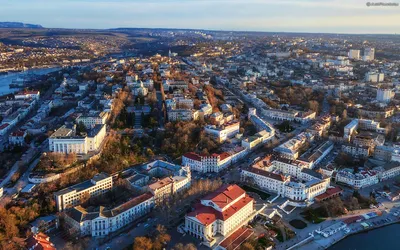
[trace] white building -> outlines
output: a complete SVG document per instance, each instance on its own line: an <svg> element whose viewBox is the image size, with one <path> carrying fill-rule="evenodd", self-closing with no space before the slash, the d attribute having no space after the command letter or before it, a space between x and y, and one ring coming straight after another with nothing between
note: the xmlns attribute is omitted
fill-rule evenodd
<svg viewBox="0 0 400 250"><path fill-rule="evenodd" d="M394 97L395 96L395 92L391 89L378 89L377 92L376 100L379 102L389 103Z"/></svg>
<svg viewBox="0 0 400 250"><path fill-rule="evenodd" d="M231 121L221 126L209 125L205 126L205 132L210 135L214 138L219 142L223 142L230 138L234 137L235 135L239 133L240 127L240 122L236 121Z"/></svg>
<svg viewBox="0 0 400 250"><path fill-rule="evenodd" d="M375 59L375 48L364 48L363 52L363 58L362 56L363 61L371 61Z"/></svg>
<svg viewBox="0 0 400 250"><path fill-rule="evenodd" d="M34 99L39 100L40 96L40 91L23 91L16 94L15 95L15 99L18 100Z"/></svg>
<svg viewBox="0 0 400 250"><path fill-rule="evenodd" d="M19 130L12 132L9 136L9 144L13 145L17 145L21 146L25 144L25 138L28 132Z"/></svg>
<svg viewBox="0 0 400 250"><path fill-rule="evenodd" d="M247 148L238 147L231 151L218 154L215 153L211 155L200 155L192 152L184 154L182 157L182 165L189 166L191 170L200 172L204 173L211 172L219 172L228 167L232 164L238 161L244 157L248 154Z"/></svg>
<svg viewBox="0 0 400 250"><path fill-rule="evenodd" d="M367 73L366 73L365 77L365 81L374 83L383 82L384 80L384 73L374 72L369 72Z"/></svg>
<svg viewBox="0 0 400 250"><path fill-rule="evenodd" d="M68 208L76 206L80 204L82 199L97 196L105 193L112 189L113 183L112 177L105 173L96 174L92 179L72 186L61 190L53 194L55 198L56 203L56 207L58 211L62 211Z"/></svg>
<svg viewBox="0 0 400 250"><path fill-rule="evenodd" d="M241 146L248 149L248 150L252 150L257 147L264 144L269 141L275 136L265 130L263 130L253 135L243 139L241 142Z"/></svg>
<svg viewBox="0 0 400 250"><path fill-rule="evenodd" d="M191 172L190 167L177 165L161 160L156 160L151 162L125 170L122 174L124 178L131 186L133 188L141 192L144 191L148 191L153 193L156 204L165 200L173 194L184 191L191 186Z"/></svg>
<svg viewBox="0 0 400 250"><path fill-rule="evenodd" d="M356 50L352 49L350 51L349 49L348 57L351 59L357 60L361 59L360 54L360 50Z"/></svg>
<svg viewBox="0 0 400 250"><path fill-rule="evenodd" d="M80 236L104 237L132 223L136 220L149 213L154 206L154 196L150 193L145 193L134 198L112 209L106 209L103 207L98 207L95 211L87 210L80 206L75 207L65 213L65 220L68 225L80 233Z"/></svg>
<svg viewBox="0 0 400 250"><path fill-rule="evenodd" d="M199 111L195 110L179 109L175 109L171 110L167 110L168 120L172 122L177 121L185 121L198 120L199 116Z"/></svg>
<svg viewBox="0 0 400 250"><path fill-rule="evenodd" d="M189 234L203 241L203 244L209 247L213 246L216 242L216 236L221 235L225 238L229 236L244 225L245 225L255 216L254 199L247 195L245 191L236 185L225 185L203 198L196 206L194 211L189 213L185 217L185 231Z"/></svg>
<svg viewBox="0 0 400 250"><path fill-rule="evenodd" d="M77 124L82 123L84 124L86 128L90 129L100 124L101 125L106 124L108 113L106 112L99 112L101 113L82 115L80 115L76 120Z"/></svg>
<svg viewBox="0 0 400 250"><path fill-rule="evenodd" d="M342 147L342 152L346 153L357 158L366 158L370 155L371 151L371 148L368 146L357 145L349 144L343 144Z"/></svg>
<svg viewBox="0 0 400 250"><path fill-rule="evenodd" d="M250 185L254 185L261 189L278 194L283 197L287 197L293 201L311 203L315 197L325 192L330 184L330 178L322 175L308 168L311 166L305 162L297 161L289 161L285 159L278 159L274 160L271 156L267 156L267 157L241 172L241 180L250 184Z"/></svg>
<svg viewBox="0 0 400 250"><path fill-rule="evenodd" d="M358 189L372 185L376 184L379 182L378 175L376 171L361 171L358 173L353 173L353 171L349 169L345 169L338 171L336 174L336 182L342 183L350 186L354 188L354 189Z"/></svg>
<svg viewBox="0 0 400 250"><path fill-rule="evenodd" d="M299 149L308 142L312 141L314 138L313 134L302 132L293 138L274 148L273 151L279 153L281 157L294 160L298 158L299 156Z"/></svg>
<svg viewBox="0 0 400 250"><path fill-rule="evenodd" d="M303 123L305 123L315 119L316 115L316 112L310 111L306 112L302 112L295 110L289 110L269 109L264 109L262 113L264 115L272 119L280 121L295 121Z"/></svg>
<svg viewBox="0 0 400 250"><path fill-rule="evenodd" d="M65 125L60 128L49 137L49 150L53 152L63 153L67 153L86 154L92 151L99 151L106 134L106 124L100 125L95 125L95 126L84 136L79 136L75 135L75 130L67 128Z"/></svg>

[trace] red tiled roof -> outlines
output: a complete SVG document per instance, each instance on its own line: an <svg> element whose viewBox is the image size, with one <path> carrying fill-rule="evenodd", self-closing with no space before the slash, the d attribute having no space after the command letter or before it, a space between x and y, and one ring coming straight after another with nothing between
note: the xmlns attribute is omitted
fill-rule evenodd
<svg viewBox="0 0 400 250"><path fill-rule="evenodd" d="M190 159L197 161L201 161L201 159L200 155L197 154L192 152L188 152L190 153L185 153L183 156Z"/></svg>
<svg viewBox="0 0 400 250"><path fill-rule="evenodd" d="M218 207L222 209L229 204L234 200L245 194L245 191L242 189L237 185L229 185L227 184L222 186L218 189L212 193L203 198L203 200L212 200Z"/></svg>
<svg viewBox="0 0 400 250"><path fill-rule="evenodd" d="M220 159L221 161L231 156L231 154L226 152L224 152L219 155L220 157Z"/></svg>
<svg viewBox="0 0 400 250"><path fill-rule="evenodd" d="M32 94L36 94L36 95L40 93L39 91L22 91L17 94L18 95L23 95Z"/></svg>
<svg viewBox="0 0 400 250"><path fill-rule="evenodd" d="M187 215L190 217L194 217L198 219L203 225L209 225L213 223L217 219L225 221L248 204L254 201L254 199L247 195L246 196L242 198L238 201L226 209L222 212L220 212L212 207L201 204L196 205L195 211L192 212Z"/></svg>
<svg viewBox="0 0 400 250"><path fill-rule="evenodd" d="M318 202L318 200L323 200L331 197L338 194L342 193L343 190L339 187L334 187L336 188L328 188L325 193L323 193L315 197L315 198Z"/></svg>
<svg viewBox="0 0 400 250"><path fill-rule="evenodd" d="M246 240L254 233L251 229L245 227L241 227L227 238L223 241L220 244L220 246L228 250L234 250L236 249Z"/></svg>
<svg viewBox="0 0 400 250"><path fill-rule="evenodd" d="M352 216L354 217L350 217L343 220L343 222L347 224L347 225L357 222L358 220L362 220L364 218L360 216Z"/></svg>
<svg viewBox="0 0 400 250"><path fill-rule="evenodd" d="M26 244L26 247L29 249L33 248L35 250L56 250L56 249L52 243L48 240L49 238L48 236L42 233L39 233L35 235L32 235L25 240Z"/></svg>
<svg viewBox="0 0 400 250"><path fill-rule="evenodd" d="M267 171L259 169L260 168L255 168L251 167L251 168L246 169L247 171L260 175L270 178L280 181L284 181L285 179L285 177L284 176L280 174L276 174L272 172Z"/></svg>
<svg viewBox="0 0 400 250"><path fill-rule="evenodd" d="M3 129L9 126L9 123L5 123L1 125L0 124L0 129Z"/></svg>
<svg viewBox="0 0 400 250"><path fill-rule="evenodd" d="M25 132L26 131L17 130L19 131L16 131L12 133L11 132L11 136L15 137L19 137L24 136Z"/></svg>
<svg viewBox="0 0 400 250"><path fill-rule="evenodd" d="M153 196L154 195L149 192L148 192L134 198L127 202L112 210L113 214L119 214L143 202L148 200L153 197Z"/></svg>

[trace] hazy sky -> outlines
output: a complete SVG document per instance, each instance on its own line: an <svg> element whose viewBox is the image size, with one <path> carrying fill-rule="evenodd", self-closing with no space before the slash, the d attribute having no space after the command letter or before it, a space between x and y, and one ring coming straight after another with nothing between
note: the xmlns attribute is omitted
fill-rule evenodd
<svg viewBox="0 0 400 250"><path fill-rule="evenodd" d="M0 21L17 21L29 23L40 24L46 27L73 28L101 28L134 27L185 28L192 28L222 30L282 31L291 32L318 32L341 33L400 33L400 6L394 7L366 7L367 0L231 0L0 0ZM400 3L400 0L391 0L387 1ZM376 0L380 2L385 0Z"/></svg>

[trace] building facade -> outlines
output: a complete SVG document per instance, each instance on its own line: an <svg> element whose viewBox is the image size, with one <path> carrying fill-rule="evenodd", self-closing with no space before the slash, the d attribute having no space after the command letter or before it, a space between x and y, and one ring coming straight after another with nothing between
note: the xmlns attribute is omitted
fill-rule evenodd
<svg viewBox="0 0 400 250"><path fill-rule="evenodd" d="M65 213L65 220L67 224L78 232L81 236L104 237L116 231L131 223L147 214L151 211L155 204L153 195L150 193L145 193L134 198L114 208L108 210L103 207L99 207L94 211L87 210L80 206L75 207Z"/></svg>
<svg viewBox="0 0 400 250"><path fill-rule="evenodd" d="M79 205L83 199L85 199L96 196L104 194L110 190L111 190L113 186L113 182L112 177L105 173L101 173L96 175L90 180L77 184L54 193L54 197L56 202L56 207L58 211L62 211L69 208Z"/></svg>
<svg viewBox="0 0 400 250"><path fill-rule="evenodd" d="M195 206L195 210L185 216L185 231L189 234L203 241L204 245L211 247L216 243L215 236L220 235L227 237L254 217L255 213L254 203L254 199L247 195L245 191L236 185L225 185L200 200L200 203Z"/></svg>

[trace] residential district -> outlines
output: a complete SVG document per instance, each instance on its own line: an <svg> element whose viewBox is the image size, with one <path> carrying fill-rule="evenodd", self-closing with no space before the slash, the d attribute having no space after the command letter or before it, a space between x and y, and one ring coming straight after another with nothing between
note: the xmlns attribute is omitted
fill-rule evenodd
<svg viewBox="0 0 400 250"><path fill-rule="evenodd" d="M349 235L400 221L400 58L395 58L398 43L378 37L219 32L180 30L140 30L140 34L154 40L131 55L117 54L110 44L126 45L126 41L95 39L96 35L85 37L26 38L17 44L5 44L0 47L0 60L14 67L2 69L8 75L25 66L17 59L29 56L29 60L45 54L58 68L40 77L22 74L27 80L21 80L12 93L3 96L0 101L1 168L0 173L0 249L215 249L220 250L251 249L325 249ZM77 44L91 45L90 49L69 50ZM157 48L163 40L162 49L149 53L148 48ZM121 31L126 36L139 31ZM94 49L101 47L101 52L93 54ZM41 46L29 47L38 42Z"/></svg>

